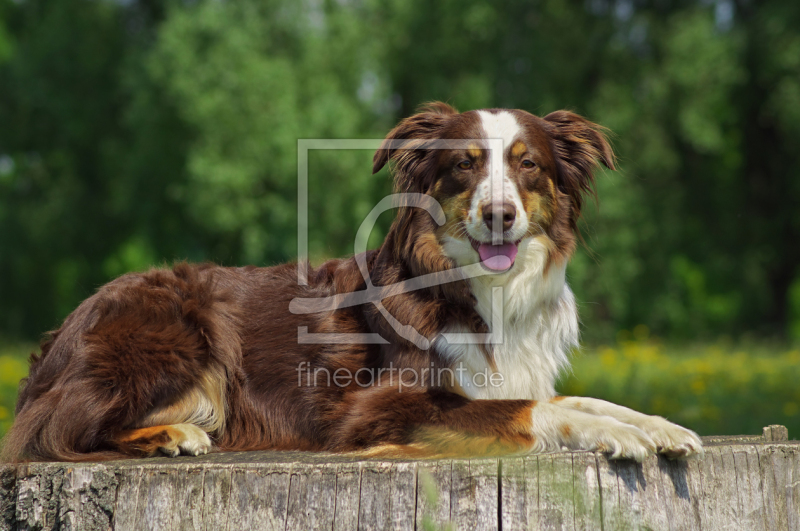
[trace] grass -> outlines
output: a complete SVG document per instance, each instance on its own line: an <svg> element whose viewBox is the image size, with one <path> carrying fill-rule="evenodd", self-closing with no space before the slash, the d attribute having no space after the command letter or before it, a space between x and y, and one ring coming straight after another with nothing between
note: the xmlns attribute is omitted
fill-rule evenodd
<svg viewBox="0 0 800 531"><path fill-rule="evenodd" d="M640 327L631 334L622 334L617 344L586 349L573 356L573 372L560 383L559 391L564 394L601 398L647 413L660 415L705 435L742 434L759 434L764 425L782 424L788 427L790 438L800 438L800 350L759 345L743 348L723 343L682 347L664 344L647 336L646 330ZM18 343L0 344L0 438L12 424L19 380L27 374L27 358L36 348L34 344Z"/></svg>
<svg viewBox="0 0 800 531"><path fill-rule="evenodd" d="M577 354L573 359L573 372L559 385L559 391L566 395L589 396L600 398L647 413L660 415L704 435L760 434L764 426L777 423L788 427L790 438L800 438L800 349L779 348L757 345L747 348L738 348L722 343L714 345L668 346L639 333L639 337L623 337L614 346L603 346Z"/></svg>
<svg viewBox="0 0 800 531"><path fill-rule="evenodd" d="M0 346L0 438L4 435L12 423L19 382L28 372L28 356L37 348L35 344L19 343L5 343Z"/></svg>

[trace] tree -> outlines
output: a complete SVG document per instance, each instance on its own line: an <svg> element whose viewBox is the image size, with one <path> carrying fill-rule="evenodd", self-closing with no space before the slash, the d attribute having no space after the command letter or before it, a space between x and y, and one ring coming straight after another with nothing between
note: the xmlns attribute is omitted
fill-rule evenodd
<svg viewBox="0 0 800 531"><path fill-rule="evenodd" d="M583 229L590 250L581 250L568 270L590 338L607 339L620 329L642 324L667 337L694 338L749 331L766 337L800 329L800 220L788 203L800 195L796 141L800 119L800 5L790 0L702 2L507 0L498 3L479 0L428 2L417 0L182 2L176 1L0 0L0 332L30 337L53 325L100 284L123 272L181 259L264 265L292 259L296 253L296 143L299 138L379 137L422 102L440 98L462 109L515 106L539 114L570 107L614 130L621 171L605 173L599 181L599 208L586 208ZM313 260L352 252L353 237L366 212L391 189L387 175L370 176L370 152L319 151L310 158L310 245ZM385 216L372 241L379 242L390 216Z"/></svg>

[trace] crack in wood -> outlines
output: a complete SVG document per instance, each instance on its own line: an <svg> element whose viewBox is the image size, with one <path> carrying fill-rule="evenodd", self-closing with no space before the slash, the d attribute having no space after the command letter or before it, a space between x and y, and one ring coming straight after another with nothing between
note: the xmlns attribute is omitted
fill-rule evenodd
<svg viewBox="0 0 800 531"><path fill-rule="evenodd" d="M546 454L495 459L424 461L351 461L341 456L269 452L258 452L233 455L77 464L33 463L22 465L0 465L0 531L19 529L84 529L88 531L155 528L194 529L278 528L377 529L420 530L425 520L440 529L447 525L460 529L593 529L608 530L645 528L678 530L738 528L774 530L798 528L800 497L800 442L795 441L738 443L708 447L705 460L675 461L653 456L640 465L627 461L609 461L604 455L584 452ZM439 498L436 507L425 501L421 471L428 473Z"/></svg>

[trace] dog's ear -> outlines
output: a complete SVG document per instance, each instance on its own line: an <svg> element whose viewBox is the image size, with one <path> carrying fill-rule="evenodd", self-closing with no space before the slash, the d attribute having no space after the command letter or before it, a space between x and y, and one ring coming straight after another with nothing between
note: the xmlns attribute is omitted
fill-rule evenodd
<svg viewBox="0 0 800 531"><path fill-rule="evenodd" d="M613 170L615 169L615 156L607 138L608 130L574 113L562 110L551 113L543 119L549 123L558 175L558 186L561 191L571 197L575 208L574 220L580 215L584 193L593 193L595 184L594 171L600 163Z"/></svg>
<svg viewBox="0 0 800 531"><path fill-rule="evenodd" d="M398 189L402 191L425 191L429 183L419 182L431 168L426 168L424 163L433 161L435 150L425 147L432 140L439 139L442 131L451 116L459 113L453 107L441 102L433 102L421 106L416 114L401 121L395 128L390 131L373 157L373 174L378 172L392 159L395 163L395 174Z"/></svg>

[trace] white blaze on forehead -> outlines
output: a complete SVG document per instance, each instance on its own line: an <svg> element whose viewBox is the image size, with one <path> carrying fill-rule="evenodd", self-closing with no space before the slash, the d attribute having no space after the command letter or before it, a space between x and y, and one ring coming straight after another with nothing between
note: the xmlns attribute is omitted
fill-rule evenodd
<svg viewBox="0 0 800 531"><path fill-rule="evenodd" d="M522 129L516 118L513 114L506 111L501 111L496 113L492 113L488 111L482 110L477 112L480 118L480 124L487 139L499 139L503 140L504 149L509 148L513 142L520 133Z"/></svg>
<svg viewBox="0 0 800 531"><path fill-rule="evenodd" d="M523 224L527 226L527 220L519 193L510 178L510 169L506 166L504 154L512 145L522 131L521 127L516 118L512 113L505 111L494 113L482 110L478 112L483 135L488 141L490 152L489 175L479 186L473 198L472 210L478 220L483 219L479 210L482 205L491 202L494 208L498 209L497 215L501 216L500 210L504 201L513 203L517 211L517 218L511 232L522 230ZM492 229L492 244L499 245L503 240L502 231L497 223Z"/></svg>

